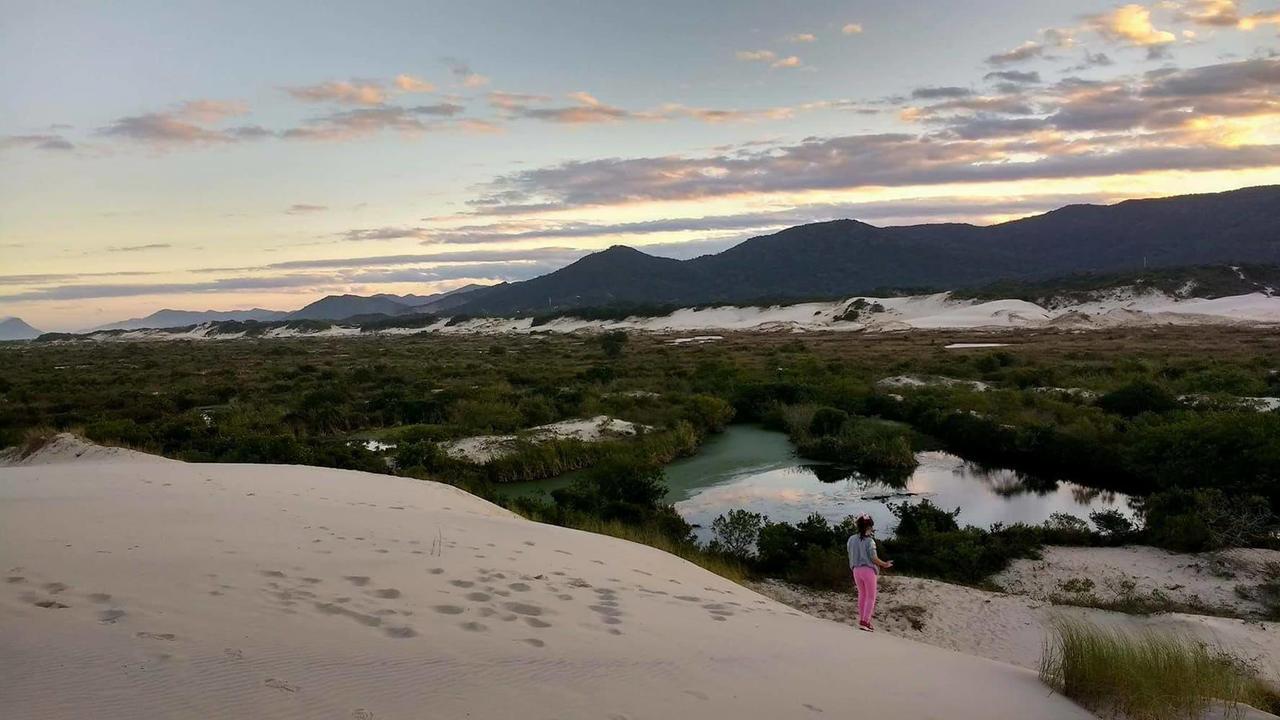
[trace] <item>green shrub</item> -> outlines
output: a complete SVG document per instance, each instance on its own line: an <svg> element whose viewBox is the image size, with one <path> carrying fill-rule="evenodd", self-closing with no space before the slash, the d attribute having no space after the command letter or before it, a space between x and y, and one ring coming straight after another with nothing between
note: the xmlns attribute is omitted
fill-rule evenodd
<svg viewBox="0 0 1280 720"><path fill-rule="evenodd" d="M1144 539L1150 544L1179 552L1198 552L1265 543L1275 524L1275 518L1266 500L1262 498L1229 497L1219 489L1201 489L1189 490L1180 488L1153 494L1143 499L1141 507Z"/></svg>
<svg viewBox="0 0 1280 720"><path fill-rule="evenodd" d="M710 549L739 558L747 558L755 553L757 540L766 518L761 514L739 509L733 509L719 516L712 522L713 540Z"/></svg>
<svg viewBox="0 0 1280 720"><path fill-rule="evenodd" d="M1178 400L1172 393L1162 386L1146 380L1138 380L1097 398L1097 405L1108 412L1127 417L1134 417L1146 413L1163 413L1175 410L1180 407Z"/></svg>
<svg viewBox="0 0 1280 720"><path fill-rule="evenodd" d="M823 407L814 412L808 426L808 434L816 437L834 435L842 428L849 419L848 413L837 408Z"/></svg>

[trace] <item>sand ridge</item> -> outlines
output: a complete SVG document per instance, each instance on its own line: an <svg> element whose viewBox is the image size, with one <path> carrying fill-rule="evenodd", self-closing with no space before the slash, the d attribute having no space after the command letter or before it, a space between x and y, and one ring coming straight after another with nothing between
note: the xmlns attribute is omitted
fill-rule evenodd
<svg viewBox="0 0 1280 720"><path fill-rule="evenodd" d="M1047 691L1029 671L880 634L870 635L812 618L666 554L628 542L530 522L449 486L390 476L294 466L187 464L146 459L86 460L0 469L0 674L7 679L0 697L6 715L16 717L500 718L513 716L574 718L719 717L779 718L868 712L882 717L1025 718L1028 706L1043 718L1086 718L1084 711Z"/></svg>

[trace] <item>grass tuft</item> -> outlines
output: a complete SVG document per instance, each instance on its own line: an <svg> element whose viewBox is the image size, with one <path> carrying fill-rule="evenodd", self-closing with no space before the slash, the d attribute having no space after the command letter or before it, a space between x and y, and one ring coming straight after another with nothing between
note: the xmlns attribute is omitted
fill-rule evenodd
<svg viewBox="0 0 1280 720"><path fill-rule="evenodd" d="M30 457L52 442L59 432L49 427L37 427L25 430L19 447L18 458L23 459Z"/></svg>
<svg viewBox="0 0 1280 720"><path fill-rule="evenodd" d="M716 554L710 553L690 543L679 543L657 530L642 526L630 525L615 521L607 521L589 518L584 518L574 522L569 526L579 530L601 534L650 546L681 558L734 582L743 583L749 576L744 566L735 560Z"/></svg>
<svg viewBox="0 0 1280 720"><path fill-rule="evenodd" d="M1138 720L1198 719L1212 703L1223 703L1228 717L1239 716L1242 704L1265 708L1274 706L1278 695L1240 661L1230 655L1183 636L1151 632L1131 633L1097 626L1084 621L1060 619L1055 622L1042 656L1040 678L1047 684L1096 713Z"/></svg>

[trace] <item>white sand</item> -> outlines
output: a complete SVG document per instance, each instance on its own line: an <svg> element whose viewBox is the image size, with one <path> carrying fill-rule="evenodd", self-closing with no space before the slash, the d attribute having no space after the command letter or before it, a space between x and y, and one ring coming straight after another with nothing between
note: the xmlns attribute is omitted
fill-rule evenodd
<svg viewBox="0 0 1280 720"><path fill-rule="evenodd" d="M597 442L603 440L636 435L639 431L650 429L645 426L603 415L590 418L563 421L535 427L516 435L475 436L441 443L441 448L451 457L471 463L483 464L513 452L520 440L537 443L557 439L572 439L584 442Z"/></svg>
<svg viewBox="0 0 1280 720"><path fill-rule="evenodd" d="M1221 556L1173 554L1149 547L1098 549L1048 547L1043 561L1020 560L993 580L1008 592L991 592L937 581L890 575L883 576L876 617L878 626L887 633L1032 669L1038 668L1047 627L1056 616L1082 618L1098 624L1137 630L1148 628L1189 635L1223 648L1254 665L1270 681L1280 685L1280 623L1176 613L1142 616L1050 603L1046 598L1064 593L1063 582L1084 577L1096 578L1096 595L1105 600L1115 597L1109 590L1121 577L1135 582L1136 590L1146 595L1157 589L1180 603L1192 600L1253 614L1259 607L1234 597L1234 586L1259 583L1261 567L1280 556L1276 551L1238 550ZM775 581L751 584L754 589L815 616L852 625L856 616L856 598L853 592L823 592Z"/></svg>
<svg viewBox="0 0 1280 720"><path fill-rule="evenodd" d="M1088 714L1040 685L1033 672L880 634L870 635L803 615L660 551L619 540L533 523L448 486L389 476L292 466L184 464L120 454L116 457L0 468L0 559L8 580L0 586L0 715L16 718L507 718L805 718L817 715L898 718L1089 718Z"/></svg>
<svg viewBox="0 0 1280 720"><path fill-rule="evenodd" d="M447 317L424 327L379 329L368 334L405 335L424 333L457 334L510 334L593 333L621 330L667 334L681 334L702 331L806 332L813 331L898 332L916 329L989 330L1051 328L1080 330L1161 325L1280 325L1280 296L1259 293L1211 299L1185 298L1121 287L1099 292L1088 302L1049 303L1049 308L1021 300L1005 299L982 302L955 298L949 293L887 298L854 297L839 301L767 306L728 306L680 309L662 317L631 317L621 320L587 320L563 316L535 326L531 318L473 318L454 323ZM200 340L238 339L244 332L220 334L213 325L204 324L180 333L141 329L120 334L94 333L84 338L99 341ZM303 337L339 337L363 334L359 327L334 326L319 331L276 326L262 335L266 338ZM882 312L861 311L856 320L840 320L857 301L882 307ZM712 334L670 340L674 344L713 342L721 338Z"/></svg>

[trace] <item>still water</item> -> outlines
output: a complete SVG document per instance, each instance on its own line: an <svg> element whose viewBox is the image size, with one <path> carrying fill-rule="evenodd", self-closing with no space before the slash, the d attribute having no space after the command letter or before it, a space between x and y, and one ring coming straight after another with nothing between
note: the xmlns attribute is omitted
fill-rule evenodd
<svg viewBox="0 0 1280 720"><path fill-rule="evenodd" d="M945 510L961 509L959 524L989 527L995 523L1041 523L1057 511L1084 518L1096 510L1112 508L1132 517L1126 495L1092 489L1066 482L1040 482L1012 470L984 468L945 452L918 452L919 466L904 485L891 486L868 478L846 475L832 466L816 464L796 457L786 434L737 424L707 441L697 455L674 462L665 468L669 492L666 498L687 521L698 527L699 538L707 539L712 519L731 509L740 508L763 514L775 521L798 522L815 511L833 522L864 512L872 514L882 537L891 533L895 521L888 509L888 503L915 502L926 498ZM506 486L508 492L521 494L552 490L572 482L572 474L558 478Z"/></svg>

